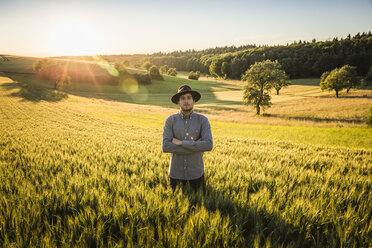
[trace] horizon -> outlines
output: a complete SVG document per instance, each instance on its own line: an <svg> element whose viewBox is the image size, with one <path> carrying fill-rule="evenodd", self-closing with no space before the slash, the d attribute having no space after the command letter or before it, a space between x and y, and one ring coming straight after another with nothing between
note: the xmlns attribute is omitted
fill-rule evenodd
<svg viewBox="0 0 372 248"><path fill-rule="evenodd" d="M117 56L124 55L128 56L145 55L152 55L158 53L162 53L167 54L178 51L183 52L191 50L200 51L204 50L211 49L226 47L240 47L235 45L230 45L232 46L220 46L197 49L189 48L191 49L178 50L168 51L170 52L159 51L151 53L125 53L103 54L88 54L74 55L44 56L25 56L22 54L3 54L5 53L0 54L1 55L31 57L47 58L62 57L80 57L97 56L95 55L102 56ZM253 44L244 44L239 46L243 46L248 45L253 45L257 47L272 46L285 46L293 44L295 42L299 42L300 40L303 42L311 42L311 40L304 40L300 39L294 41L290 43L282 44L275 44L269 45L265 44L261 45ZM334 38L338 38L340 40L347 38L348 37L328 37L327 39L323 40L316 40L316 42L321 42L330 41L334 39ZM359 33L361 35L364 33L368 34L368 33L372 31L366 31L362 32L359 32L355 34L350 34L351 38L352 38Z"/></svg>
<svg viewBox="0 0 372 248"><path fill-rule="evenodd" d="M361 0L356 3L347 1L315 1L311 3L291 1L278 2L272 1L259 2L249 1L234 1L227 4L221 1L185 2L164 0L156 3L149 1L133 2L111 0L106 2L98 1L87 2L83 1L31 1L19 0L6 3L0 1L0 23L7 23L0 26L0 53L19 56L42 57L109 55L167 53L175 51L200 50L217 47L251 45L263 46L286 45L300 40L305 41L324 41L336 38L345 38L349 34L353 36L360 33L371 31L372 17L372 1Z"/></svg>

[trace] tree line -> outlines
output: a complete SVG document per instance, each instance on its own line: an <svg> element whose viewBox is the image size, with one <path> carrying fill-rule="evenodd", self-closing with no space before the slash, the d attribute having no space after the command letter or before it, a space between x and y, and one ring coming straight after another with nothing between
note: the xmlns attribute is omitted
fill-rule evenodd
<svg viewBox="0 0 372 248"><path fill-rule="evenodd" d="M159 68L162 66L168 66L168 68L175 68L176 71L197 71L214 77L234 79L240 79L249 68L256 62L264 61L268 59L272 61L278 60L286 74L291 78L320 77L324 72L339 68L347 64L351 66L355 66L359 76L366 76L372 65L372 34L370 30L368 33L358 33L352 37L350 34L346 37L340 39L336 37L331 40L323 41L295 41L291 44L270 46L259 46L253 45L216 47L202 50L197 50L175 51L166 53L160 52L152 54L116 55L99 55L105 60L111 63L120 62L124 62L127 66L141 68L144 62L148 61ZM92 60L92 58L81 56L71 57L77 59Z"/></svg>
<svg viewBox="0 0 372 248"><path fill-rule="evenodd" d="M203 50L199 51L190 50L183 52L179 51L168 53L155 53L147 59L152 63L158 66L166 65L170 67L174 67L178 71L199 71L219 78L240 79L245 72L256 62L268 60L274 61L276 60L281 64L283 69L290 78L319 77L326 71L341 67L346 64L356 67L357 74L365 77L372 64L372 32L366 33L358 33L354 36L349 35L345 38L340 39L336 38L326 41L316 41L314 38L311 42L305 41L296 41L290 44L285 45L267 46L259 46L251 45L239 48L229 47Z"/></svg>

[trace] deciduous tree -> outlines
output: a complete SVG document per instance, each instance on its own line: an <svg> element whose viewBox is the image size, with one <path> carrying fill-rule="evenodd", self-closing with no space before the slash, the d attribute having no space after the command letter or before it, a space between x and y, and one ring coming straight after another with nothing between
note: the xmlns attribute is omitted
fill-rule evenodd
<svg viewBox="0 0 372 248"><path fill-rule="evenodd" d="M247 81L247 85L244 88L243 96L243 100L244 104L253 104L256 109L256 114L259 115L261 108L264 109L272 106L270 92L277 82L281 82L286 80L286 74L282 69L278 61L274 61L266 60L267 61L257 62L248 69L242 78L243 81Z"/></svg>
<svg viewBox="0 0 372 248"><path fill-rule="evenodd" d="M160 73L158 68L154 65L149 69L149 73L152 79L163 80L163 78Z"/></svg>
<svg viewBox="0 0 372 248"><path fill-rule="evenodd" d="M147 61L143 63L142 68L148 71L150 70L150 69L153 65L151 62Z"/></svg>
<svg viewBox="0 0 372 248"><path fill-rule="evenodd" d="M54 85L54 89L57 89L64 84L68 84L71 82L71 78L68 74L57 62L47 59L43 59L38 61L33 65L33 68L41 78L46 79L52 81Z"/></svg>
<svg viewBox="0 0 372 248"><path fill-rule="evenodd" d="M357 75L355 67L347 65L344 66L340 68L334 68L331 72L324 72L321 77L321 79L320 86L322 90L335 90L336 94L336 97L339 97L339 93L341 90L346 88L348 93L351 88L360 86L360 79Z"/></svg>

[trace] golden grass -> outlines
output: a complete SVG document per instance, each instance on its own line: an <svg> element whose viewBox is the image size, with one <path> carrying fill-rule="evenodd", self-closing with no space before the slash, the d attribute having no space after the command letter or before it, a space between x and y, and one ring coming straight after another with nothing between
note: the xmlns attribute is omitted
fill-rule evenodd
<svg viewBox="0 0 372 248"><path fill-rule="evenodd" d="M195 110L208 115L214 120L218 120L256 124L322 126L333 127L337 126L354 127L366 126L363 123L366 118L368 110L372 105L372 95L371 90L352 90L348 95L344 90L340 94L340 98L336 98L334 92L321 91L319 85L319 79L299 79L291 80L292 85L281 90L279 96L272 90L272 107L264 111L264 116L256 116L253 106L244 106L242 101L244 82L236 80L223 80L202 76L198 81L184 79L188 77L186 72L180 72L178 77L165 76L165 81L154 81L151 85L144 87L146 91L131 95L125 95L119 87L94 84L74 84L63 88L67 93L84 96L116 101L127 102L134 111L141 111L159 113L169 113L175 110L169 99L181 84L187 84L202 93L202 100L195 105ZM21 72L31 71L32 63L40 58L34 58L11 56L9 61L0 61L0 68L5 71L17 70ZM96 75L103 74L107 72L93 61L63 60L70 71L84 71ZM143 70L132 69L139 73ZM137 106L135 103L146 104ZM36 81L29 79L32 83Z"/></svg>
<svg viewBox="0 0 372 248"><path fill-rule="evenodd" d="M0 80L0 196L0 247L22 246L51 247L61 246L65 247L119 247L123 246L144 247L214 247L218 244L223 247L249 247L255 242L270 244L274 247L326 247L334 245L340 247L351 245L364 247L368 245L370 229L368 219L370 215L371 155L371 129L359 128L342 128L288 127L276 125L256 125L210 120L215 145L212 151L204 154L207 183L207 191L204 196L183 190L172 191L167 185L167 174L169 155L161 152L162 129L165 117L177 109L158 106L150 106L71 95L56 101L60 92L36 85L26 79L18 83L4 76Z"/></svg>

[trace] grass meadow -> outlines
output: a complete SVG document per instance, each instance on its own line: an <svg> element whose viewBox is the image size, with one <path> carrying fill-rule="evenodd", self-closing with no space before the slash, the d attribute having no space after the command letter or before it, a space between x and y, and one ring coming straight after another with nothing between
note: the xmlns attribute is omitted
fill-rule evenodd
<svg viewBox="0 0 372 248"><path fill-rule="evenodd" d="M255 116L252 106L243 106L241 98L242 83L230 81L191 81L184 78L165 77L165 81L156 81L147 87L139 86L137 93L129 94L123 86L72 83L55 92L47 82L36 79L33 74L13 73L0 74L0 247L67 247L324 247L370 247L372 242L371 194L372 132L363 122L371 105L371 90L352 90L350 94L343 93L337 100L332 92L320 92L319 79L294 79L291 86L281 91L279 96L273 95L273 106L262 116ZM168 186L167 174L170 155L162 153L161 144L163 125L167 116L179 110L170 101L170 96L184 83L201 92L202 98L195 106L195 110L207 116L210 120L214 142L213 150L204 154L207 194L191 192L188 188L179 188L173 193Z"/></svg>

